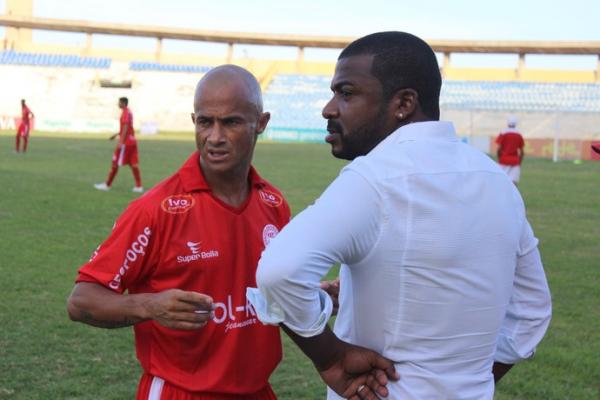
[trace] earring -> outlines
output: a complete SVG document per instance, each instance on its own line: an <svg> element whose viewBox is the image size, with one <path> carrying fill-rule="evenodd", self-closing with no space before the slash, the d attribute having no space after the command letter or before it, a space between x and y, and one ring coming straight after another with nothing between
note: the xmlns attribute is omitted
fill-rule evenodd
<svg viewBox="0 0 600 400"><path fill-rule="evenodd" d="M404 117L403 113L398 113L398 117L399 119L403 119Z"/></svg>

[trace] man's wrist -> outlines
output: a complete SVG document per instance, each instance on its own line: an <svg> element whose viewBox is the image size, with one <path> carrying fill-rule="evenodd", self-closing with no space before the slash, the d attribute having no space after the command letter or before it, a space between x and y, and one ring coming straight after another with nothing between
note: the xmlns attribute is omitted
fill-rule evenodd
<svg viewBox="0 0 600 400"><path fill-rule="evenodd" d="M129 298L130 304L128 308L131 310L131 317L140 322L153 319L150 304L153 294L151 293L142 293L140 294L136 294L125 296Z"/></svg>

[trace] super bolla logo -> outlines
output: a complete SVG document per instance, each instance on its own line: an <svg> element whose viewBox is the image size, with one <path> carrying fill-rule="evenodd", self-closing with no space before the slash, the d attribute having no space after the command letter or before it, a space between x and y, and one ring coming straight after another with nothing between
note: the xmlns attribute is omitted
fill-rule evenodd
<svg viewBox="0 0 600 400"><path fill-rule="evenodd" d="M202 259L207 259L212 258L219 257L219 251L215 249L202 251L201 246L202 242L187 241L186 245L190 253L183 255L177 255L177 262L181 264L185 264L194 261Z"/></svg>
<svg viewBox="0 0 600 400"><path fill-rule="evenodd" d="M190 210L195 204L195 199L190 195L185 194L181 195L173 195L166 198L161 202L161 206L162 210L168 213L173 214L181 214L186 212Z"/></svg>

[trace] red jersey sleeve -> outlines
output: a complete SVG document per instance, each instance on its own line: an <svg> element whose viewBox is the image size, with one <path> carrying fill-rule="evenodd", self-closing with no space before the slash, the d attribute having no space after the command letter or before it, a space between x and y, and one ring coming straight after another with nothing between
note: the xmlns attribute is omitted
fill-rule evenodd
<svg viewBox="0 0 600 400"><path fill-rule="evenodd" d="M498 145L502 144L503 138L503 136L501 132L497 137L495 141Z"/></svg>
<svg viewBox="0 0 600 400"><path fill-rule="evenodd" d="M155 258L153 248L155 230L148 212L137 202L131 204L117 220L110 235L96 250L88 262L79 269L79 275L75 282L92 282L100 284L117 292L122 293L137 282L146 277L153 267Z"/></svg>
<svg viewBox="0 0 600 400"><path fill-rule="evenodd" d="M287 225L291 219L291 211L289 206L288 203L284 197L283 199L283 212L282 221L283 225Z"/></svg>
<svg viewBox="0 0 600 400"><path fill-rule="evenodd" d="M124 110L121 115L120 120L121 126L127 125L131 125L132 120L132 116L130 112L128 110Z"/></svg>
<svg viewBox="0 0 600 400"><path fill-rule="evenodd" d="M520 134L519 139L519 146L517 147L521 148L524 148L525 142L524 144L524 139Z"/></svg>

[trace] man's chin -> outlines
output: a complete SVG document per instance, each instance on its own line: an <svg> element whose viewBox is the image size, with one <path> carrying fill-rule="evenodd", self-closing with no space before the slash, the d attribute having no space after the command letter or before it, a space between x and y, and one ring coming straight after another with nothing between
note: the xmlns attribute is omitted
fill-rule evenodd
<svg viewBox="0 0 600 400"><path fill-rule="evenodd" d="M335 158L347 160L352 161L355 157L343 151L343 149L336 149L335 145L334 147L333 145L331 151L332 154Z"/></svg>

